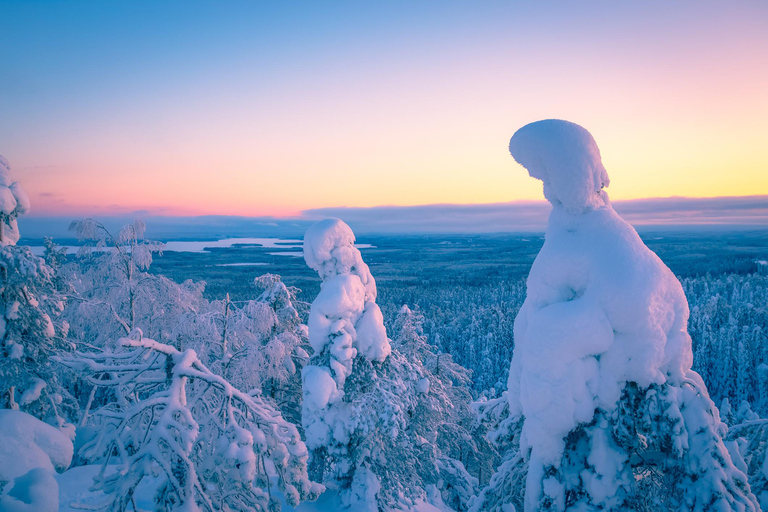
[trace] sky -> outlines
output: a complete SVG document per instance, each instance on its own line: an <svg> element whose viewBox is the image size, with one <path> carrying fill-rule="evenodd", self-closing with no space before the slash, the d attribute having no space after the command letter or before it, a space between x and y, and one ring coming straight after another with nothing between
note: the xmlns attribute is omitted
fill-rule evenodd
<svg viewBox="0 0 768 512"><path fill-rule="evenodd" d="M768 3L761 1L604 2L600 1L350 2L44 1L0 1L0 149L31 196L34 216L302 216L325 209L442 204L494 204L542 199L541 188L508 154L508 139L517 128L537 119L562 118L581 124L594 134L611 178L610 197L615 200L667 197L768 196Z"/></svg>

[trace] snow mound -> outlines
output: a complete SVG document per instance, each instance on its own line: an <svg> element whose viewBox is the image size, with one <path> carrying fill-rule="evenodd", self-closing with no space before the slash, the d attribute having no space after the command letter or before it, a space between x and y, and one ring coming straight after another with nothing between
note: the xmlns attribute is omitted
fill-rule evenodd
<svg viewBox="0 0 768 512"><path fill-rule="evenodd" d="M73 456L73 445L69 438L56 428L41 421L26 413L20 411L7 409L0 409L0 465L0 477L7 479L13 479L22 475L35 468L43 468L52 472L65 470L70 464Z"/></svg>
<svg viewBox="0 0 768 512"><path fill-rule="evenodd" d="M591 208L597 208L607 204L607 197L601 189L609 185L609 179L601 160L600 152L594 139L588 131L579 125L566 121L551 119L531 123L518 130L510 140L509 149L515 160L526 168L531 176L542 181L544 186L544 195L553 204L562 204L568 212L579 213Z"/></svg>
<svg viewBox="0 0 768 512"><path fill-rule="evenodd" d="M73 443L60 431L26 413L15 410L0 409L0 481L10 481L5 490L6 494L0 496L0 510L11 512L54 512L58 510L58 486L53 475L55 471L62 472L70 465L73 454Z"/></svg>
<svg viewBox="0 0 768 512"><path fill-rule="evenodd" d="M52 473L42 468L35 468L16 478L8 494L0 496L0 509L4 512L57 512L59 508L58 485Z"/></svg>

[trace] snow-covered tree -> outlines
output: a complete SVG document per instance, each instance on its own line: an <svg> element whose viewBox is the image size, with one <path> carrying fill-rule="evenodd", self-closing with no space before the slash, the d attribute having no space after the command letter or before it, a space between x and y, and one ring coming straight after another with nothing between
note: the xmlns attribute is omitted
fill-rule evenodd
<svg viewBox="0 0 768 512"><path fill-rule="evenodd" d="M20 237L17 222L18 217L27 213L30 208L30 202L28 196L19 183L12 180L10 173L10 165L4 157L0 156L0 245L15 245L18 241Z"/></svg>
<svg viewBox="0 0 768 512"><path fill-rule="evenodd" d="M326 219L311 226L304 236L304 258L309 267L317 271L323 281L321 291L311 305L308 324L310 343L314 352L309 364L303 370L303 399L302 420L308 446L312 452L313 475L338 481L343 486L345 502L359 510L377 510L376 498L381 486L379 479L370 469L371 457L354 450L354 446L367 445L366 440L381 427L377 418L363 415L360 406L376 406L358 403L358 396L363 395L375 373L372 365L383 362L391 352L381 312L376 303L376 284L354 243L355 238L351 229L339 219ZM355 382L347 387L347 380L353 378Z"/></svg>
<svg viewBox="0 0 768 512"><path fill-rule="evenodd" d="M64 271L73 288L67 311L65 315L70 323L74 339L100 347L108 340L113 340L126 335L136 328L140 328L150 336L164 342L170 341L173 322L183 309L191 307L202 295L202 285L189 281L179 285L164 277L149 274L145 271L150 267L154 253L162 250L162 244L144 238L145 224L139 220L124 226L115 236L103 224L93 219L87 219L72 222L70 228L84 244L78 252L78 261L70 265Z"/></svg>
<svg viewBox="0 0 768 512"><path fill-rule="evenodd" d="M182 334L181 326L177 332L182 346L194 348L207 355L201 359L240 389L259 392L271 399L289 421L300 424L302 395L301 382L301 370L308 360L309 346L307 328L301 321L296 299L297 289L286 286L278 275L268 274L256 278L254 282L260 293L256 299L244 301L213 301L206 309L206 313L195 313ZM201 318L215 321L213 333L207 340L200 337ZM211 339L220 340L220 343L210 343ZM204 328L202 332L209 332L211 328Z"/></svg>
<svg viewBox="0 0 768 512"><path fill-rule="evenodd" d="M732 452L738 452L733 454L734 463L741 462L744 467L740 467L748 476L751 489L758 499L762 510L768 510L768 419L754 418L729 427L728 438Z"/></svg>
<svg viewBox="0 0 768 512"><path fill-rule="evenodd" d="M396 335L392 342L393 354L400 354L408 364L408 371L417 378L416 395L413 400L415 407L409 411L408 428L415 435L433 445L438 473L421 475L425 483L436 485L441 492L443 501L455 510L465 510L470 499L477 491L478 481L487 482L491 475L496 455L495 450L486 437L486 425L476 421L476 415L472 407L471 376L468 370L454 362L450 354L441 353L427 341L422 328L423 316L404 305L398 314L395 323ZM401 375L401 379L408 381L408 375Z"/></svg>
<svg viewBox="0 0 768 512"><path fill-rule="evenodd" d="M52 281L53 271L42 259L32 254L30 248L15 245L19 237L16 218L29 210L29 200L19 184L11 181L7 161L0 156L0 259L0 367L0 407L14 409L20 408L36 417L63 427L67 418L74 408L74 403L61 389L51 357L68 346L64 339L67 325L54 321L64 305Z"/></svg>
<svg viewBox="0 0 768 512"><path fill-rule="evenodd" d="M603 188L610 183L594 139L583 127L565 121L549 120L533 123L518 130L510 141L510 153L534 177L543 181L544 194L552 206L544 244L531 269L527 284L527 297L515 321L515 345L508 383L511 416L523 419L519 446L528 463L525 490L525 510L690 510L753 511L759 508L743 472L735 467L722 439L726 430L700 376L692 370L691 339L687 331L688 305L680 283L666 266L642 242L635 230L615 213Z"/></svg>
<svg viewBox="0 0 768 512"><path fill-rule="evenodd" d="M81 447L80 455L84 460L103 464L93 487L103 491L108 497L99 510L123 512L132 506L134 493L142 482L156 474L163 475L155 499L159 511L271 511L279 509L277 498L272 496L270 478L276 477L278 486L290 505L316 498L323 489L307 477L307 450L295 426L287 421L259 395L243 393L207 368L190 348L183 351L141 336L140 330L134 330L129 337L120 339L115 347L62 359L65 364L88 375L91 384L112 395L112 399L93 413L89 422L97 427L95 436Z"/></svg>

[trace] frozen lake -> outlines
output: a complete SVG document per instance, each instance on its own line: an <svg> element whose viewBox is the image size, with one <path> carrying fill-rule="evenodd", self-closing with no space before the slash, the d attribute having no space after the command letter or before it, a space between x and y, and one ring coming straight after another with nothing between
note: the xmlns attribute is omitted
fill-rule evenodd
<svg viewBox="0 0 768 512"><path fill-rule="evenodd" d="M273 249L291 249L291 251L277 252L270 252L269 255L302 256L301 249L304 240L298 239L266 238L225 238L217 240L197 241L176 241L172 240L164 242L163 252L206 253L215 248L230 248L236 246L246 247L251 246ZM76 254L81 246L68 245L62 247L66 248L68 254ZM44 252L44 246L31 246L32 252L40 257ZM374 248L371 244L355 244L358 249Z"/></svg>

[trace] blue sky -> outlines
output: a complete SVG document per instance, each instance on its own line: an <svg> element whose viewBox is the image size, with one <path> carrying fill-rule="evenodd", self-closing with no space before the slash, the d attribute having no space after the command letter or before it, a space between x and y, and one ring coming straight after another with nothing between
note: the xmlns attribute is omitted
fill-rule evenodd
<svg viewBox="0 0 768 512"><path fill-rule="evenodd" d="M768 140L768 64L768 5L764 2L462 2L156 2L1 1L0 49L0 150L32 197L34 216L124 215L139 210L155 215L295 216L306 210L335 207L412 206L424 204L488 204L541 198L540 186L511 161L505 146L512 133L526 122L549 117L567 118L586 126L595 136L612 179L609 192L614 199L678 196L702 197L768 194L768 156L762 148Z"/></svg>

